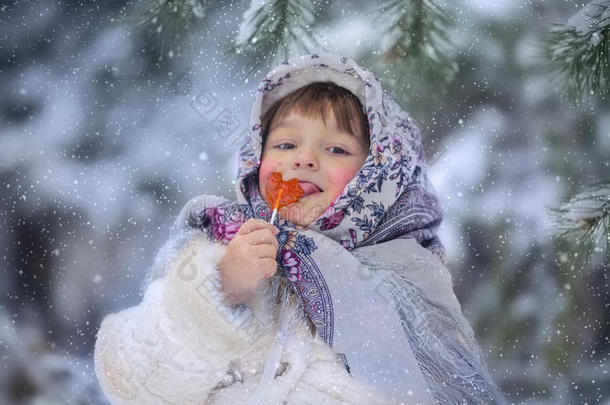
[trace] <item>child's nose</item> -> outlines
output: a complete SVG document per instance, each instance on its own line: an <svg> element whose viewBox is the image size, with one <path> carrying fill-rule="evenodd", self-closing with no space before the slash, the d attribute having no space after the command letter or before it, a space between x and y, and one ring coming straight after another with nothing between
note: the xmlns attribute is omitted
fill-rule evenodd
<svg viewBox="0 0 610 405"><path fill-rule="evenodd" d="M307 151L302 151L296 155L292 163L293 169L306 167L312 169L317 169L319 165L318 160L314 153Z"/></svg>

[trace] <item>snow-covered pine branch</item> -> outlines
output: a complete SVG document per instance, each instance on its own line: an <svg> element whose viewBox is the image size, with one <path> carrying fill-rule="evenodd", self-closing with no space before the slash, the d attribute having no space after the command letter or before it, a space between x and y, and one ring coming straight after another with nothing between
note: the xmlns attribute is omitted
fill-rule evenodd
<svg viewBox="0 0 610 405"><path fill-rule="evenodd" d="M576 99L580 98L585 99L595 95L602 99L606 98L610 90L610 0L595 0L588 4L564 24L556 25L547 35L545 49L550 70L556 73L568 95L572 98Z"/></svg>
<svg viewBox="0 0 610 405"><path fill-rule="evenodd" d="M245 12L239 33L230 49L232 53L244 55L249 59L249 74L258 68L275 64L288 58L294 52L305 53L318 51L321 47L314 36L313 29L315 21L315 9L314 2L307 0L252 0L249 9Z"/></svg>
<svg viewBox="0 0 610 405"><path fill-rule="evenodd" d="M605 181L588 187L557 208L550 210L555 230L559 237L575 245L575 257L579 257L585 260L589 260L594 252L601 253L605 251L606 257L606 263L610 263L610 181Z"/></svg>
<svg viewBox="0 0 610 405"><path fill-rule="evenodd" d="M409 87L414 77L422 78L426 84L442 84L449 83L457 73L458 67L451 54L453 47L447 31L453 26L453 19L451 14L437 4L435 0L391 0L382 4L375 12L378 21L383 25L385 33L384 60L395 73L396 85L405 89Z"/></svg>

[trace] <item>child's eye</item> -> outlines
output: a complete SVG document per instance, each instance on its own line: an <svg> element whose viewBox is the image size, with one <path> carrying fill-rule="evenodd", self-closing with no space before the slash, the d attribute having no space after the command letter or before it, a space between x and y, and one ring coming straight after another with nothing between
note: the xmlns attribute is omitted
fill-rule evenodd
<svg viewBox="0 0 610 405"><path fill-rule="evenodd" d="M276 148L281 149L291 149L295 146L293 144L287 143L284 143L277 145ZM283 147L285 146L290 146L288 147Z"/></svg>
<svg viewBox="0 0 610 405"><path fill-rule="evenodd" d="M328 149L330 150L334 149L337 150L338 155L339 154L347 154L347 152L341 148L339 147L332 147Z"/></svg>

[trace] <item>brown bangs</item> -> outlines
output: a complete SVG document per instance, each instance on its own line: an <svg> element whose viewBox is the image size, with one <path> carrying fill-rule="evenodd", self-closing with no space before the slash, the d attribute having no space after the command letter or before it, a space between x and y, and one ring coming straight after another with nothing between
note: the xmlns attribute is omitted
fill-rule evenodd
<svg viewBox="0 0 610 405"><path fill-rule="evenodd" d="M292 92L276 102L262 115L261 119L263 146L264 147L271 125L295 111L309 118L315 119L320 118L327 124L327 118L332 108L339 130L351 134L357 138L364 151L368 151L370 145L368 120L359 99L348 90L331 82L313 82Z"/></svg>

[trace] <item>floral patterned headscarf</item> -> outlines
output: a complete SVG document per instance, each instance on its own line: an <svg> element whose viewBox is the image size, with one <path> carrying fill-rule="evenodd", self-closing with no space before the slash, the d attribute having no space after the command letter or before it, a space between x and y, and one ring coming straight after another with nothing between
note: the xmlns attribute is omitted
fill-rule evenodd
<svg viewBox="0 0 610 405"><path fill-rule="evenodd" d="M363 166L333 203L307 229L316 231L342 244L347 250L396 238L414 238L424 247L428 248L444 262L444 249L436 233L442 217L439 203L432 186L427 177L427 166L419 130L411 117L382 90L378 79L373 73L360 67L351 59L331 54L315 54L296 57L282 63L267 74L258 87L251 114L250 136L240 151L237 184L237 200L252 208L255 217L269 220L272 212L261 196L258 189L258 172L262 151L261 116L273 102L293 91L314 81L332 81L349 90L359 98L365 109L369 124L370 148ZM294 229L294 224L280 218L278 227Z"/></svg>

